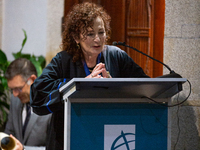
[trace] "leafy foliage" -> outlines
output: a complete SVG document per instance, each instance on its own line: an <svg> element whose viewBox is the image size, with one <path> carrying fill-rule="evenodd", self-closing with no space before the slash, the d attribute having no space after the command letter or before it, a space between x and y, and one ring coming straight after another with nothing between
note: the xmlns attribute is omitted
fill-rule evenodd
<svg viewBox="0 0 200 150"><path fill-rule="evenodd" d="M27 36L25 30L23 30L25 38L24 39L22 43L22 47L19 52L16 53L12 53L15 59L20 58L25 58L29 60L33 63L36 68L38 75L38 76L41 75L42 71L42 70L45 66L46 65L46 61L44 57L42 56L38 56L38 57L34 55L22 53L23 48L27 40Z"/></svg>
<svg viewBox="0 0 200 150"><path fill-rule="evenodd" d="M7 58L4 52L0 49L0 112L1 110L0 117L0 126L2 126L4 122L5 122L7 117L7 113L9 109L8 98L7 100L8 90L7 81L4 76L5 72L7 68L10 63L10 62L7 61Z"/></svg>
<svg viewBox="0 0 200 150"><path fill-rule="evenodd" d="M6 70L10 63L7 59L7 57L5 53L0 49L0 113L0 127L4 124L7 118L9 107L9 103L8 99L9 95L10 94L8 89L6 77L5 79L4 75L6 71ZM46 61L44 57L42 56L37 56L29 54L22 53L22 51L27 40L27 37L26 32L27 31L23 30L25 38L23 39L22 46L19 52L15 53L12 53L14 59L21 58L25 58L29 60L33 63L36 68L38 76L41 75L42 71L42 70L45 66L46 65Z"/></svg>

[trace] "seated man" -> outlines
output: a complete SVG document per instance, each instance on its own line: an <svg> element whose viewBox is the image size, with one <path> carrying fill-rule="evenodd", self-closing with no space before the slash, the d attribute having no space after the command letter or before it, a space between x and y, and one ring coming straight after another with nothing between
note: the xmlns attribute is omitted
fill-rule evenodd
<svg viewBox="0 0 200 150"><path fill-rule="evenodd" d="M31 108L29 104L30 98L30 87L31 85L37 77L37 73L36 69L32 63L28 60L24 58L20 58L15 60L9 65L5 74L8 83L8 87L11 89L12 93L11 99L10 110L8 117L8 120L6 124L5 131L3 131L13 137L16 141L17 145L17 150L21 150L25 149L28 150L45 149L47 134L48 127L50 123L51 115L49 115L39 116L32 112Z"/></svg>

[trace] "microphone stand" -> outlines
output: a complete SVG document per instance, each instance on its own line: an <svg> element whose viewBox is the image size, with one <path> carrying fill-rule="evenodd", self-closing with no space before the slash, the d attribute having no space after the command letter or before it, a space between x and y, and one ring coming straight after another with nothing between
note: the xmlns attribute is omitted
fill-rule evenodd
<svg viewBox="0 0 200 150"><path fill-rule="evenodd" d="M171 68L162 62L144 53L135 48L125 44L125 42L118 42L114 41L113 44L114 46L121 45L132 49L150 58L153 60L158 62L165 66L170 72L170 74L167 74L162 76L156 77L159 78L182 78L182 76L176 73L172 70L171 69Z"/></svg>
<svg viewBox="0 0 200 150"><path fill-rule="evenodd" d="M170 74L167 74L162 76L156 77L159 78L182 78L182 76L176 73L172 70L167 65L156 59L140 51L135 48L125 44L125 42L121 43L123 42L113 42L113 45L120 45L131 48L132 49L152 59L160 63L166 67L170 72ZM187 97L186 98L186 99L179 103L172 105L166 105L162 103L156 101L150 98L145 96L145 97L142 98L147 98L152 101L163 106L170 107L172 107L180 105L186 101L189 97L191 93L191 82L190 84L189 80L186 81L188 82L190 87L190 91Z"/></svg>

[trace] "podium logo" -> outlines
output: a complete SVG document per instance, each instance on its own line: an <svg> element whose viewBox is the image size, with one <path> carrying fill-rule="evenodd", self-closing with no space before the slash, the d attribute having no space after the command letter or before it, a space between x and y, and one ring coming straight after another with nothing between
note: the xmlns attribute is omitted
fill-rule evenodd
<svg viewBox="0 0 200 150"><path fill-rule="evenodd" d="M135 150L135 125L104 125L104 150Z"/></svg>

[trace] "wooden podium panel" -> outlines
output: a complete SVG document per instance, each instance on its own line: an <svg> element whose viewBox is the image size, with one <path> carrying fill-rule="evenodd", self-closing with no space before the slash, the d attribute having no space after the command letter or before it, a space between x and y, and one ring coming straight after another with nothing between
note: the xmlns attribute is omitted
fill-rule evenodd
<svg viewBox="0 0 200 150"><path fill-rule="evenodd" d="M153 103L143 96L151 98L160 102L164 102L168 103L171 97L176 94L182 90L182 84L187 80L184 78L115 78L97 79L91 78L93 79L79 78L74 78L60 88L60 91L63 95L65 106L65 119L64 142L64 150L70 150L71 137L77 137L71 134L71 128L74 132L74 129L70 127L72 122L73 127L76 123L70 121L75 119L70 117L76 117L74 114L78 114L79 111L74 113L74 109L76 102L79 107L86 105L95 105L99 106L103 103L109 103L115 105L121 104L124 105L124 104L137 105L140 103L140 107L146 108L146 104ZM166 108L162 111L168 114L164 118L165 122L165 126L170 126L170 121L168 108ZM167 144L166 149L170 149L171 145L170 140L170 127L167 131L166 142ZM73 109L71 103L74 103ZM105 112L104 110L100 110L100 112ZM132 115L134 120L134 113ZM92 110L96 112L96 109ZM86 124L89 121L85 121ZM144 111L148 111L149 107L148 109ZM148 114L146 112L147 116L148 118ZM135 124L139 124L137 123L133 122ZM112 109L112 106L109 108ZM153 140L156 141L157 139Z"/></svg>

